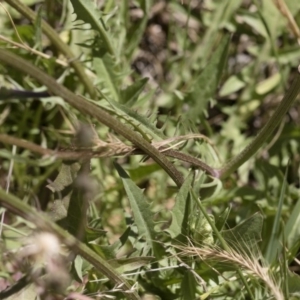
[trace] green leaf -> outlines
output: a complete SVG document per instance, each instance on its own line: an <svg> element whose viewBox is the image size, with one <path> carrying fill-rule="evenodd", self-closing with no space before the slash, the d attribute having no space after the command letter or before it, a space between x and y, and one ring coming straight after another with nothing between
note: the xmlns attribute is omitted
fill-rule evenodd
<svg viewBox="0 0 300 300"><path fill-rule="evenodd" d="M259 213L255 213L254 215L239 224L235 227L229 230L222 231L222 235L225 240L233 247L242 249L248 253L250 249L254 249L259 241L261 241L261 235L263 223L263 216Z"/></svg>
<svg viewBox="0 0 300 300"><path fill-rule="evenodd" d="M131 106L135 103L138 98L138 97L143 90L144 87L148 81L148 78L144 78L134 82L134 83L123 90L122 91L122 99L123 103L126 103L126 105Z"/></svg>
<svg viewBox="0 0 300 300"><path fill-rule="evenodd" d="M72 165L63 164L61 168L60 172L54 182L47 186L54 192L63 192L64 196L63 200L56 200L50 204L49 214L52 220L56 221L61 226L66 229L75 236L82 233L82 235L78 237L83 240L85 233L85 227L83 230L82 226L86 227L86 211L88 207L87 198L90 186L87 182L90 182L89 178L85 178L89 175L87 171L90 165L87 163L80 168L81 164L77 163L70 164Z"/></svg>
<svg viewBox="0 0 300 300"><path fill-rule="evenodd" d="M110 262L111 266L115 268L118 273L122 274L129 271L135 270L150 263L154 260L154 257L142 257L138 256L140 257L135 257L118 259L110 260Z"/></svg>
<svg viewBox="0 0 300 300"><path fill-rule="evenodd" d="M156 139L156 140L160 140L164 138L164 134L146 117L140 114L136 113L136 112L125 105L122 104L115 101L109 100L108 102L113 109L109 108L108 110L112 113L123 118L127 123L131 125L144 136L144 135L152 137Z"/></svg>
<svg viewBox="0 0 300 300"><path fill-rule="evenodd" d="M208 64L202 72L195 81L193 85L193 90L187 95L187 100L193 107L188 111L187 116L188 119L196 120L205 110L208 104L209 100L213 97L216 92L217 86L224 68L226 64L227 55L229 47L230 41L230 37L225 35L220 42L217 49L213 54Z"/></svg>
<svg viewBox="0 0 300 300"><path fill-rule="evenodd" d="M132 55L138 46L145 32L145 30L148 20L150 10L151 12L152 0L141 0L137 2L141 5L140 6L143 11L143 17L136 25L131 27L133 28L128 32L127 33L127 45L125 50L129 57Z"/></svg>
<svg viewBox="0 0 300 300"><path fill-rule="evenodd" d="M268 36L268 34L264 25L261 19L256 15L252 13L247 14L249 15L245 14L242 17L243 22L253 28L255 32L256 32L265 38L269 37Z"/></svg>
<svg viewBox="0 0 300 300"><path fill-rule="evenodd" d="M187 300L195 299L196 288L198 284L197 283L193 274L192 273L187 271L188 272L185 272L181 285L182 297L182 299Z"/></svg>
<svg viewBox="0 0 300 300"><path fill-rule="evenodd" d="M67 164L62 164L61 168L58 175L54 181L48 185L46 186L53 192L60 192L67 187L71 185L76 177L78 172L80 168L80 164L76 162L77 163Z"/></svg>
<svg viewBox="0 0 300 300"><path fill-rule="evenodd" d="M101 257L106 260L113 259L115 258L115 253L106 247L97 243L96 241L91 241L88 246Z"/></svg>
<svg viewBox="0 0 300 300"><path fill-rule="evenodd" d="M175 204L171 211L172 219L171 225L170 226L166 231L170 233L171 237L174 238L186 232L187 223L186 216L189 212L188 211L189 204L188 206L189 200L189 192L193 179L193 173L190 173L188 177L186 179L179 191L176 197Z"/></svg>
<svg viewBox="0 0 300 300"><path fill-rule="evenodd" d="M199 244L213 245L214 243L213 229L212 228L208 221L200 211L195 211L190 215L189 220L191 235L196 243ZM210 219L212 223L216 223L213 215L209 214L208 216Z"/></svg>
<svg viewBox="0 0 300 300"><path fill-rule="evenodd" d="M104 87L106 89L101 92L105 95L117 102L120 102L120 96L118 87L119 81L119 79L116 70L114 70L114 65L115 63L113 59L109 53L107 53L99 57L99 55L93 51L93 66L98 78L101 85L100 87Z"/></svg>
<svg viewBox="0 0 300 300"><path fill-rule="evenodd" d="M155 224L153 220L154 215L151 211L150 206L148 203L146 198L143 193L129 177L122 167L115 162L116 171L117 170L122 180L126 193L128 197L133 214L135 223L138 229L139 235L147 240L147 244L150 248L155 254L157 257L159 249L158 244L154 241L156 241L156 233L154 229ZM148 254L146 248L144 253Z"/></svg>
<svg viewBox="0 0 300 300"><path fill-rule="evenodd" d="M300 241L300 199L299 199L296 205L293 207L292 212L285 226L284 230L286 238L287 244L288 249L292 256L296 254L298 252Z"/></svg>
<svg viewBox="0 0 300 300"><path fill-rule="evenodd" d="M101 237L105 237L107 232L104 230L103 230L102 226L100 227L101 226L96 227L92 227L90 223L88 228L87 226L86 230L86 237L85 235L86 241L87 243L91 242L100 238Z"/></svg>
<svg viewBox="0 0 300 300"><path fill-rule="evenodd" d="M85 193L82 189L75 186L74 187L74 188L71 195L70 202L68 207L67 216L65 221L67 225L67 230L76 237L77 237L81 240L84 238L85 232L85 224L84 220L86 220L86 216L85 216L87 208L85 207L85 203L86 199L84 199L84 193ZM82 236L77 236L80 234L78 233L82 233ZM81 232L81 230L84 230L84 231Z"/></svg>
<svg viewBox="0 0 300 300"><path fill-rule="evenodd" d="M82 271L83 260L82 260L81 256L77 255L74 261L74 269L78 278L81 281L79 282L83 282L83 278Z"/></svg>
<svg viewBox="0 0 300 300"><path fill-rule="evenodd" d="M71 194L69 192L61 201L60 199L56 200L49 204L49 209L48 214L52 220L56 222L65 218L66 218L69 205L70 198Z"/></svg>
<svg viewBox="0 0 300 300"><path fill-rule="evenodd" d="M227 96L238 91L244 87L245 87L246 83L238 76L237 75L233 75L229 77L223 85L219 93L220 96L223 97Z"/></svg>
<svg viewBox="0 0 300 300"><path fill-rule="evenodd" d="M141 181L148 177L153 173L159 170L161 170L161 167L157 164L154 163L154 164L141 165L138 167L137 168L128 170L130 177L133 181Z"/></svg>
<svg viewBox="0 0 300 300"><path fill-rule="evenodd" d="M290 11L293 16L296 16L300 10L300 3L299 1L289 0L285 0L285 2L288 7Z"/></svg>
<svg viewBox="0 0 300 300"><path fill-rule="evenodd" d="M98 32L100 36L103 41L103 45L108 52L112 55L114 55L114 51L109 38L107 34L105 26L102 19L102 15L100 11L92 0L71 0L71 3L77 16L77 20L81 20L85 23L90 24L92 28L93 29Z"/></svg>
<svg viewBox="0 0 300 300"><path fill-rule="evenodd" d="M215 224L217 229L220 231L222 230L226 223L230 212L231 211L231 207L227 207L220 215L216 216Z"/></svg>
<svg viewBox="0 0 300 300"><path fill-rule="evenodd" d="M36 46L37 50L42 51L42 28L41 24L42 18L42 6L41 6L38 8L37 15L36 19L34 23L35 35Z"/></svg>
<svg viewBox="0 0 300 300"><path fill-rule="evenodd" d="M287 280L288 282L288 288L290 293L300 293L300 276L297 274L293 273L289 271L288 274Z"/></svg>
<svg viewBox="0 0 300 300"><path fill-rule="evenodd" d="M273 225L272 231L268 244L265 257L267 262L272 263L273 263L281 249L279 237L280 222L282 210L283 203L287 187L287 176L288 168L286 168L285 174L282 185L279 200L278 207Z"/></svg>
<svg viewBox="0 0 300 300"><path fill-rule="evenodd" d="M275 73L270 77L258 83L255 90L257 94L262 95L266 94L279 85L281 80L281 76L280 73Z"/></svg>

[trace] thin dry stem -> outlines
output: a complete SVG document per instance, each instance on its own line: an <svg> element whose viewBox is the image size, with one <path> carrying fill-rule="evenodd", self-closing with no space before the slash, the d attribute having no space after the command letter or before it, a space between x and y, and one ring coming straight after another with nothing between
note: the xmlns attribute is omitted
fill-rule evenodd
<svg viewBox="0 0 300 300"><path fill-rule="evenodd" d="M300 30L292 14L289 9L284 0L274 0L274 2L278 9L284 17L286 17L288 21L288 24L293 33L297 39L299 45L300 43Z"/></svg>

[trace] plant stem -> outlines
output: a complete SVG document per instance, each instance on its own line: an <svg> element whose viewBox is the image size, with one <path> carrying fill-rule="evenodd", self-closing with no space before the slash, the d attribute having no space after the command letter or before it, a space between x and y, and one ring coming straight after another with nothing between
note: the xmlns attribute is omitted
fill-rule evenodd
<svg viewBox="0 0 300 300"><path fill-rule="evenodd" d="M130 146L124 147L125 145L121 146L123 151L118 150L114 152L111 148L110 150L111 145L108 144L102 147L99 147L87 149L79 149L81 148L60 151L56 150L48 149L26 140L17 138L9 135L4 134L0 134L0 142L6 144L15 145L19 147L24 148L41 155L45 155L52 156L58 159L65 160L75 160L95 158L115 156L126 155L130 155L143 154L143 151ZM212 168L202 161L187 154L174 150L170 149L164 150L163 148L159 150L166 156L190 163L192 166L197 167L213 177L218 177L218 171Z"/></svg>
<svg viewBox="0 0 300 300"><path fill-rule="evenodd" d="M12 212L37 225L39 230L43 230L52 232L60 238L71 250L85 258L89 262L102 273L106 276L116 284L124 291L124 295L129 299L135 300L140 299L136 292L132 290L130 284L117 273L112 266L99 256L92 250L87 246L79 241L73 236L53 222L49 220L45 214L41 212L38 212L27 204L16 197L12 195L7 193L2 189L0 187L0 204L7 209ZM129 289L131 292L128 293Z"/></svg>
<svg viewBox="0 0 300 300"><path fill-rule="evenodd" d="M117 119L113 117L104 110L81 97L76 95L63 86L57 83L55 79L49 76L44 72L30 63L16 55L6 50L0 49L0 61L17 69L33 77L48 88L49 92L62 98L72 106L81 112L95 118L100 122L107 126L130 141L138 148L148 155L164 169L179 187L182 185L184 180L182 175L167 158L148 142L138 134L125 124L122 123Z"/></svg>
<svg viewBox="0 0 300 300"><path fill-rule="evenodd" d="M220 174L220 178L223 179L227 177L231 174L237 169L259 150L279 124L292 105L300 91L300 67L298 67L298 71L295 79L279 105L269 120L266 124L250 144L242 151L238 155L233 158L223 167L219 170Z"/></svg>
<svg viewBox="0 0 300 300"><path fill-rule="evenodd" d="M96 95L96 91L92 83L89 78L85 72L84 68L81 63L71 50L68 45L63 42L57 32L47 23L43 20L41 20L41 26L44 33L55 46L55 47L65 55L69 62L76 72L81 81L92 98ZM7 3L15 9L23 16L30 20L30 21L34 23L37 17L35 13L27 6L18 0L6 0Z"/></svg>

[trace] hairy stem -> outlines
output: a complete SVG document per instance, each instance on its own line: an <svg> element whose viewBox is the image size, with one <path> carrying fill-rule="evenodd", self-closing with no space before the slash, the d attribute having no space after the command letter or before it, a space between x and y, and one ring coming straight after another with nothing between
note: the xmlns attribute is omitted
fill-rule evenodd
<svg viewBox="0 0 300 300"><path fill-rule="evenodd" d="M140 299L136 292L131 290L131 285L119 275L109 263L108 263L87 246L79 241L73 236L56 224L48 219L42 212L38 212L27 204L16 197L12 195L7 193L2 189L0 187L0 204L7 209L12 212L37 225L39 230L43 230L52 232L60 238L71 250L85 258L89 262L102 273L106 276L122 289L123 289L125 296L129 299L135 300ZM132 291L128 293L129 289Z"/></svg>
<svg viewBox="0 0 300 300"><path fill-rule="evenodd" d="M73 67L81 81L92 98L97 94L92 83L89 78L85 72L84 68L81 63L68 46L68 45L63 42L56 31L47 23L43 20L41 20L41 26L43 31L56 48L64 54L68 60L71 66ZM7 3L15 9L22 15L28 19L32 22L35 22L37 15L27 6L18 0L6 0Z"/></svg>
<svg viewBox="0 0 300 300"><path fill-rule="evenodd" d="M266 124L250 144L242 151L238 155L233 158L223 167L219 170L220 174L220 178L223 179L227 177L231 174L237 169L259 150L269 137L276 128L280 123L289 109L292 105L300 91L300 67L298 67L298 72L292 84L274 113Z"/></svg>
<svg viewBox="0 0 300 300"><path fill-rule="evenodd" d="M140 149L148 155L162 167L169 175L179 187L182 185L184 180L182 175L164 155L129 127L122 123L117 119L113 117L99 107L93 104L81 97L76 95L66 88L56 82L56 80L49 76L41 70L25 60L14 54L8 51L0 49L0 61L17 69L33 77L48 88L49 92L62 98L72 106L81 112L95 118L100 122L107 126L133 143L136 147Z"/></svg>
<svg viewBox="0 0 300 300"><path fill-rule="evenodd" d="M102 147L91 148L89 149L79 148L71 149L55 150L44 148L36 144L26 140L17 138L9 135L4 134L0 134L0 142L6 144L15 145L19 147L24 148L41 155L45 155L52 156L58 159L70 161L75 160L95 158L108 157L113 156L134 155L143 154L144 152L136 148L127 146L126 150L122 144L122 151L110 149L110 145L108 144ZM174 158L183 161L187 162L193 166L198 168L204 171L208 174L214 177L218 177L218 171L208 165L202 161L187 154L183 153L179 151L166 149L163 148L159 150L166 156Z"/></svg>

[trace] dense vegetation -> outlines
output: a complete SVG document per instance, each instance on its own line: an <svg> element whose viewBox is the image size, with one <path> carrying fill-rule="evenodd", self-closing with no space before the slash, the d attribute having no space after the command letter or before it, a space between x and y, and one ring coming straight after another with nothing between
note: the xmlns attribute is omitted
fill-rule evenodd
<svg viewBox="0 0 300 300"><path fill-rule="evenodd" d="M300 186L299 171L300 132L298 94L300 90L299 60L300 56L300 1L290 0L158 0L62 0L8 0L0 2L0 206L1 219L0 299L185 299L300 299L299 255L300 241Z"/></svg>

